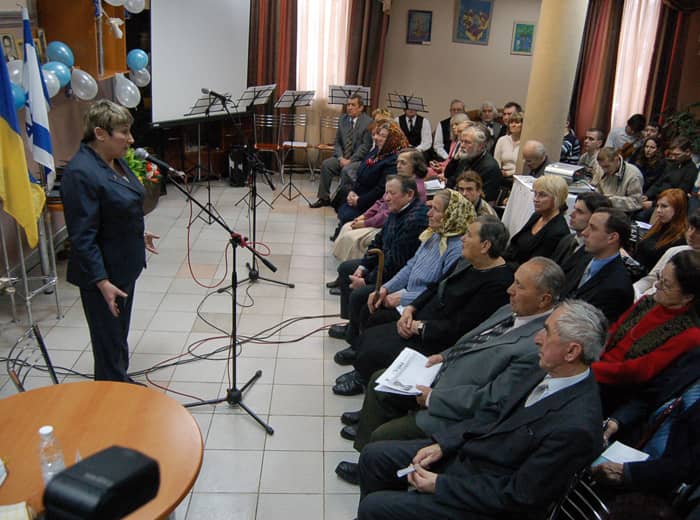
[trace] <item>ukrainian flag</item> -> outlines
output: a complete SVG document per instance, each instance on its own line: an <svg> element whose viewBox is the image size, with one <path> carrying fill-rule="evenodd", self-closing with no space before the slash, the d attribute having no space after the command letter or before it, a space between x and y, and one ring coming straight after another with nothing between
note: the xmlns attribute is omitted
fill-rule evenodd
<svg viewBox="0 0 700 520"><path fill-rule="evenodd" d="M4 59L0 58L0 126L0 198L3 203L3 210L11 215L24 230L30 247L36 247L38 240L38 229L37 222L45 202L45 195L40 185L30 182L23 141L19 131L17 115L15 110L8 70Z"/></svg>

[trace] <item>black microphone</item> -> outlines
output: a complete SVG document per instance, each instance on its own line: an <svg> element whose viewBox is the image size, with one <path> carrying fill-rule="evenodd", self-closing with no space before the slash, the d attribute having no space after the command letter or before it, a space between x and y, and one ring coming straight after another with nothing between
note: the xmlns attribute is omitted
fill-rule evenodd
<svg viewBox="0 0 700 520"><path fill-rule="evenodd" d="M201 92L204 94L219 98L222 102L223 103L229 102L228 101L228 97L212 90L205 88L201 88Z"/></svg>
<svg viewBox="0 0 700 520"><path fill-rule="evenodd" d="M151 155L143 148L138 148L133 152L136 158L150 162L158 166L165 171L173 175L183 178L185 177L185 173L177 170L173 168L164 161L160 159L156 158Z"/></svg>

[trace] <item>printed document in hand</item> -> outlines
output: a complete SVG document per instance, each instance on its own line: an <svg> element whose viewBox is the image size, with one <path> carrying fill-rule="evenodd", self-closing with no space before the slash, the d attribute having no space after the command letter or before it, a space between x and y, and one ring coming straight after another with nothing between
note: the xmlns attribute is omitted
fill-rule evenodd
<svg viewBox="0 0 700 520"><path fill-rule="evenodd" d="M415 350L405 347L401 353L376 381L377 385L374 390L403 395L418 395L421 393L416 387L416 385L430 386L441 366L441 363L428 367L425 366L428 358Z"/></svg>
<svg viewBox="0 0 700 520"><path fill-rule="evenodd" d="M648 454L626 445L618 441L616 441L611 445L593 462L592 466L596 466L606 462L613 462L622 464L630 462L638 462L647 460L650 456Z"/></svg>
<svg viewBox="0 0 700 520"><path fill-rule="evenodd" d="M426 191L433 191L440 190L445 188L445 183L437 179L433 179L429 180L424 182L426 183L424 183Z"/></svg>

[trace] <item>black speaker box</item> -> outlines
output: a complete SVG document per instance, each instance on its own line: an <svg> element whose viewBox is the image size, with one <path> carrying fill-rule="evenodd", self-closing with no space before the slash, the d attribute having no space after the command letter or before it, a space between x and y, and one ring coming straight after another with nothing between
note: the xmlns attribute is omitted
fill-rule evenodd
<svg viewBox="0 0 700 520"><path fill-rule="evenodd" d="M137 509L155 497L158 491L160 482L159 467L157 461L135 450L118 446L112 446L89 457L57 474L49 483L44 493L45 518L49 520L109 520L121 518Z"/></svg>

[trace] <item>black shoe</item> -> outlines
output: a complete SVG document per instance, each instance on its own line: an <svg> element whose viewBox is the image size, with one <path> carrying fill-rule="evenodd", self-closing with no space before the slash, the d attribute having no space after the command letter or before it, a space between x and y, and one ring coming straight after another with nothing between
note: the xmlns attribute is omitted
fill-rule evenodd
<svg viewBox="0 0 700 520"><path fill-rule="evenodd" d="M346 440L355 441L357 434L357 429L355 425L348 425L343 427L340 431L340 436Z"/></svg>
<svg viewBox="0 0 700 520"><path fill-rule="evenodd" d="M359 423L361 411L357 411L345 412L342 414L340 419L343 424L348 425L354 425Z"/></svg>
<svg viewBox="0 0 700 520"><path fill-rule="evenodd" d="M330 201L329 199L325 199L319 198L318 200L313 203L309 203L309 207L312 208L319 208L327 206L330 206Z"/></svg>
<svg viewBox="0 0 700 520"><path fill-rule="evenodd" d="M334 360L336 364L343 366L347 366L353 363L357 357L357 351L351 347L347 348L337 352L334 356Z"/></svg>
<svg viewBox="0 0 700 520"><path fill-rule="evenodd" d="M346 335L347 325L339 325L335 324L330 327L328 331L329 336L336 339L345 339Z"/></svg>
<svg viewBox="0 0 700 520"><path fill-rule="evenodd" d="M329 290L329 294L337 296L340 296L341 294L341 289L338 287L334 287L336 288L332 288Z"/></svg>
<svg viewBox="0 0 700 520"><path fill-rule="evenodd" d="M342 374L335 379L336 384L344 382L355 378L359 375L357 371L353 370Z"/></svg>
<svg viewBox="0 0 700 520"><path fill-rule="evenodd" d="M326 283L326 287L330 289L339 287L339 278L337 277L336 279L330 282Z"/></svg>
<svg viewBox="0 0 700 520"><path fill-rule="evenodd" d="M344 481L354 485L359 485L359 476L358 465L359 464L345 461L341 461L337 466L335 470L336 474Z"/></svg>
<svg viewBox="0 0 700 520"><path fill-rule="evenodd" d="M334 231L334 232L329 238L331 242L334 242L338 236L340 232L341 228L341 225L338 225Z"/></svg>
<svg viewBox="0 0 700 520"><path fill-rule="evenodd" d="M352 372L353 376L346 379L338 383L332 387L333 394L347 396L359 395L364 392L364 384L358 372Z"/></svg>

